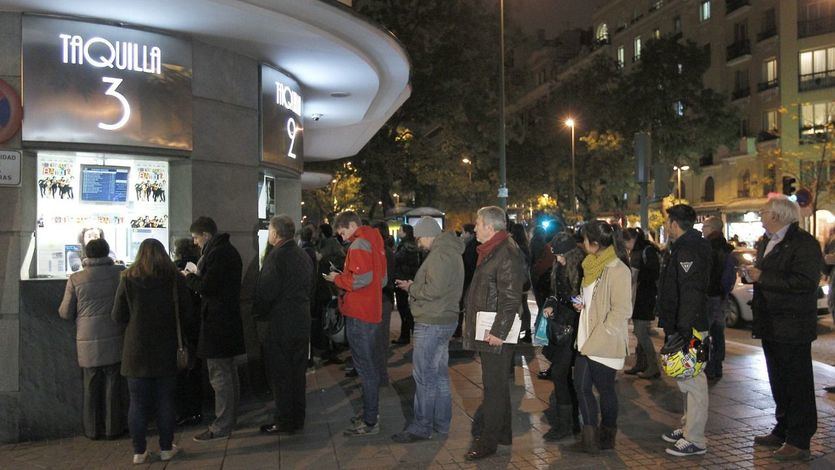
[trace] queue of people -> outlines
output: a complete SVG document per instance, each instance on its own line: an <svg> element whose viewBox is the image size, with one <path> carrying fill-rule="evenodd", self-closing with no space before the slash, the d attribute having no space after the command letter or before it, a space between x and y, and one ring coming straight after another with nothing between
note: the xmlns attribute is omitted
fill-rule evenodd
<svg viewBox="0 0 835 470"><path fill-rule="evenodd" d="M529 339L543 321L547 326L547 344L542 351L551 366L539 374L554 384L552 428L542 437L550 442L579 437L567 450L594 454L616 447L618 427L617 371L646 380L658 379L662 372L674 379L686 402L681 426L662 435L671 455L683 457L707 453L708 380L721 378L724 349L722 307L738 272L720 220L706 219L701 233L694 229L696 212L682 203L666 210L665 232L670 241L662 251L642 231L595 220L547 238L538 229L530 242L521 226L512 227L503 209L491 206L480 208L473 226L459 237L429 217L399 228L400 244L395 246L386 225L372 226L351 210L338 214L331 225L297 228L292 218L282 214L269 220L269 249L257 278L251 316L262 325L261 343L276 410L260 431L265 434L296 434L304 429L306 413L305 371L313 359L338 363L341 348L325 330L327 308L338 304L353 370L361 382L362 407L342 432L350 438L380 433L379 388L388 383L389 320L395 300L402 322L395 346L413 344L414 416L405 429L390 436L397 443L413 443L449 433L453 408L448 369L450 341L460 334L464 349L479 354L484 398L472 419L472 445L466 454L468 461L488 457L513 441L509 375L518 341ZM92 238L84 247L84 270L70 276L59 314L77 323L78 360L84 376L84 431L92 439L120 437L125 431L125 414L133 443L135 464L149 459L146 431L149 419L156 416L161 460L170 460L178 451L172 437L177 424L198 424L202 419L201 364L205 365L215 399L214 421L193 439L199 443L228 438L236 424L240 397L238 367L246 359L240 310L242 258L211 218L200 217L189 227L193 239L176 243L176 265L158 240L145 239L129 269L114 264L105 240ZM795 203L776 196L760 211L766 234L758 244L757 262L742 273L754 287L754 336L762 339L778 424L769 435L756 437L755 444L775 448L774 457L781 460L807 459L817 420L811 368L811 342L815 339L816 289L825 262L816 239L798 227L799 212ZM629 319L638 343L634 367L626 370ZM656 316L666 340L658 353L649 335ZM533 290L539 310L535 324L526 311L528 290ZM126 380L131 402L124 413L122 375Z"/></svg>

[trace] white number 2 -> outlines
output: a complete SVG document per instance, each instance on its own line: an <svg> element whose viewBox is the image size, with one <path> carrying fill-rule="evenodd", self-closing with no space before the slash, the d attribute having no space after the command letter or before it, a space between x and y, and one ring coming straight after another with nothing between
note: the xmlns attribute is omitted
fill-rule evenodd
<svg viewBox="0 0 835 470"><path fill-rule="evenodd" d="M297 157L293 150L298 130L298 127L294 119L295 118L290 117L287 122L287 132L290 139L290 143L288 152L287 156L296 160Z"/></svg>
<svg viewBox="0 0 835 470"><path fill-rule="evenodd" d="M118 78L106 77L102 77L102 82L111 84L105 93L106 95L115 97L120 103L123 109L123 113L121 119L114 124L98 123L98 127L104 130L111 131L118 130L126 124L130 117L131 110L130 105L125 96L118 92L116 90L123 80Z"/></svg>

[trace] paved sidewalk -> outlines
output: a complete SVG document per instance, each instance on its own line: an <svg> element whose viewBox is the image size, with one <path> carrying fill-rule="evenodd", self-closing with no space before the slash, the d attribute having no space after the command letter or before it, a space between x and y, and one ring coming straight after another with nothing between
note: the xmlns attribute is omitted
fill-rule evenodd
<svg viewBox="0 0 835 470"><path fill-rule="evenodd" d="M341 433L360 405L358 380L345 378L339 366L326 366L308 374L308 420L303 434L287 437L261 436L257 427L269 420L271 405L257 402L246 407L239 426L230 439L207 444L194 443L190 438L204 428L196 427L179 430L175 441L184 451L165 466L155 454L146 468L197 469L285 469L306 468L324 469L377 468L419 469L428 468L653 468L835 468L835 400L819 390L817 396L819 423L812 445L813 460L806 464L780 464L769 457L769 451L752 448L753 436L770 431L774 411L761 350L752 346L729 344L724 379L711 387L708 428L709 448L705 457L677 458L667 455L660 435L677 425L682 409L682 398L671 379L648 381L619 374L618 385L620 411L617 449L594 457L566 452L572 438L557 444L543 442L542 434L550 428L543 417L553 385L535 377L545 362L530 348L518 355L512 397L514 409L514 446L500 448L498 455L475 464L463 459L470 442L471 417L483 397L479 360L460 351L452 355L451 372L454 404L452 430L447 437L410 445L394 444L388 436L401 430L410 416L414 386L411 376L411 347L392 348L389 362L392 384L381 391L381 434L362 438L346 438ZM0 469L40 469L139 468L131 464L131 447L128 438L113 442L93 441L81 438L0 446ZM815 363L816 385L835 383L835 371L830 366ZM149 450L158 451L155 439L149 439Z"/></svg>

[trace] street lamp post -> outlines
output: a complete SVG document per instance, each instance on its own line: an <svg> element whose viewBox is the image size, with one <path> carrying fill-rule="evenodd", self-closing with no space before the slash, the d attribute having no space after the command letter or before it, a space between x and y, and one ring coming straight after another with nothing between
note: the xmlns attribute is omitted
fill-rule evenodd
<svg viewBox="0 0 835 470"><path fill-rule="evenodd" d="M572 179L571 206L574 213L576 215L578 211L578 207L576 193L576 180L575 157L575 122L573 118L570 117L565 121L565 125L569 127L571 131L571 169Z"/></svg>
<svg viewBox="0 0 835 470"><path fill-rule="evenodd" d="M499 206L503 209L507 208L508 191L507 190L506 157L505 114L505 52L504 29L504 0L500 0L500 92L499 115L500 120L499 133L499 185L498 198Z"/></svg>
<svg viewBox="0 0 835 470"><path fill-rule="evenodd" d="M681 192L681 172L689 170L691 168L687 165L679 167L680 166L674 166L673 168L677 173L677 180L676 199L682 199Z"/></svg>
<svg viewBox="0 0 835 470"><path fill-rule="evenodd" d="M467 158L463 158L461 162L467 165L467 170L468 174L469 182L472 183L472 161Z"/></svg>

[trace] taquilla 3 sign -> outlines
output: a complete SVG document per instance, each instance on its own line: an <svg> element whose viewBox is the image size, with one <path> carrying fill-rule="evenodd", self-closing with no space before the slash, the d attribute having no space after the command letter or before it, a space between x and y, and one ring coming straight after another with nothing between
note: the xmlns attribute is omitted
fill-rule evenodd
<svg viewBox="0 0 835 470"><path fill-rule="evenodd" d="M69 20L26 15L23 20L23 70L25 117L23 123L23 142L66 142L82 144L106 144L135 147L150 147L188 151L192 149L191 95L192 62L190 42L179 38L127 28Z"/></svg>

